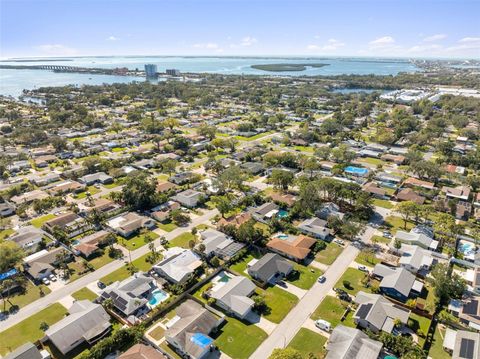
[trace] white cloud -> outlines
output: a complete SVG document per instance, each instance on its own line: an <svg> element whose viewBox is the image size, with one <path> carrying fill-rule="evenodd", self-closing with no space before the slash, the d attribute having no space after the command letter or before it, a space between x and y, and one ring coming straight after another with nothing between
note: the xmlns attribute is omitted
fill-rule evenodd
<svg viewBox="0 0 480 359"><path fill-rule="evenodd" d="M385 36L376 39L368 43L372 47L379 47L390 46L395 43L395 39L393 37L389 36Z"/></svg>
<svg viewBox="0 0 480 359"><path fill-rule="evenodd" d="M258 40L256 38L248 36L247 36L243 38L240 45L244 47L252 46L254 44L258 42Z"/></svg>
<svg viewBox="0 0 480 359"><path fill-rule="evenodd" d="M196 43L198 44L194 44L193 47L199 49L211 49L209 50L219 49L219 45L216 43Z"/></svg>
<svg viewBox="0 0 480 359"><path fill-rule="evenodd" d="M409 53L416 53L414 54L427 53L432 54L432 52L437 52L437 51L442 49L444 47L443 46L436 44L431 44L429 45L416 45L406 50Z"/></svg>
<svg viewBox="0 0 480 359"><path fill-rule="evenodd" d="M110 36L105 40L111 41L115 41L119 40L118 38L112 35Z"/></svg>
<svg viewBox="0 0 480 359"><path fill-rule="evenodd" d="M44 45L40 45L33 47L36 49L42 52L43 54L53 56L61 56L68 55L68 56L77 54L78 52L76 49L72 48L59 44L42 44Z"/></svg>
<svg viewBox="0 0 480 359"><path fill-rule="evenodd" d="M435 35L428 36L423 38L424 43L425 42L429 42L438 41L446 38L448 36L445 34L433 34Z"/></svg>
<svg viewBox="0 0 480 359"><path fill-rule="evenodd" d="M311 44L307 46L307 50L314 51L334 51L340 48L345 46L345 43L342 42L333 38L328 40L326 44L322 45Z"/></svg>
<svg viewBox="0 0 480 359"><path fill-rule="evenodd" d="M480 37L466 37L459 40L459 43L475 43L480 42Z"/></svg>

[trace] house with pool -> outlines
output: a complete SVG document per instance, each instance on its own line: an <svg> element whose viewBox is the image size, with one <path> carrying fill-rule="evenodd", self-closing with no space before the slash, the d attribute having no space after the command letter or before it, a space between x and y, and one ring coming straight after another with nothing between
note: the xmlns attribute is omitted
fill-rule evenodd
<svg viewBox="0 0 480 359"><path fill-rule="evenodd" d="M268 202L260 206L250 209L249 213L256 221L267 224L269 222L274 218L285 218L289 213L285 210L280 209L278 205L272 202Z"/></svg>
<svg viewBox="0 0 480 359"><path fill-rule="evenodd" d="M315 245L316 241L315 239L304 235L297 236L288 234L280 233L275 233L266 245L270 250L297 262L301 262L305 260L311 252L311 248Z"/></svg>
<svg viewBox="0 0 480 359"><path fill-rule="evenodd" d="M346 175L357 177L364 177L368 176L369 170L365 168L352 166L348 166L344 168L344 171Z"/></svg>
<svg viewBox="0 0 480 359"><path fill-rule="evenodd" d="M115 311L134 324L137 318L146 313L159 304L168 298L168 294L158 287L155 279L143 273L136 273L136 274L122 281L116 281L104 289L100 297L101 301L111 300Z"/></svg>

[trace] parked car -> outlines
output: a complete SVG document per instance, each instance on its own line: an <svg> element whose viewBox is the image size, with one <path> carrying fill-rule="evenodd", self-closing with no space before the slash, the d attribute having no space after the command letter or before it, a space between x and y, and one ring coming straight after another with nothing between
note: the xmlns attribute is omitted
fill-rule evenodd
<svg viewBox="0 0 480 359"><path fill-rule="evenodd" d="M326 281L326 277L322 275L322 276L319 277L318 280L319 283L324 283Z"/></svg>
<svg viewBox="0 0 480 359"><path fill-rule="evenodd" d="M342 246L346 243L344 241L339 239L335 239L333 242Z"/></svg>
<svg viewBox="0 0 480 359"><path fill-rule="evenodd" d="M359 270L365 272L369 272L368 268L367 267L363 265L359 265L358 268Z"/></svg>
<svg viewBox="0 0 480 359"><path fill-rule="evenodd" d="M103 282L99 281L98 280L97 285L100 289L102 289L106 288L106 286Z"/></svg>
<svg viewBox="0 0 480 359"><path fill-rule="evenodd" d="M347 302L351 302L352 300L352 299L348 293L344 292L340 293L337 293L337 295L339 299Z"/></svg>
<svg viewBox="0 0 480 359"><path fill-rule="evenodd" d="M50 281L54 282L57 281L57 277L53 274L50 274L49 277Z"/></svg>
<svg viewBox="0 0 480 359"><path fill-rule="evenodd" d="M383 233L383 237L388 238L392 238L392 234L388 231L384 231Z"/></svg>
<svg viewBox="0 0 480 359"><path fill-rule="evenodd" d="M47 279L46 277L42 279L43 284L48 285L50 284L50 280L49 282L48 277Z"/></svg>
<svg viewBox="0 0 480 359"><path fill-rule="evenodd" d="M327 321L320 319L319 319L315 321L315 326L320 329L325 331L330 332L331 330L331 324Z"/></svg>

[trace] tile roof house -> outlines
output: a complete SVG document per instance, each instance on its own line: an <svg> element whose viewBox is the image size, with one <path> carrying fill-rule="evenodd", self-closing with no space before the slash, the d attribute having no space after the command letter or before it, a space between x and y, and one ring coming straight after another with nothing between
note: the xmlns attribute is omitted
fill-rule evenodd
<svg viewBox="0 0 480 359"><path fill-rule="evenodd" d="M388 296L389 296L402 302L406 302L409 298L418 296L421 292L424 284L417 280L414 274L403 268L396 268L388 267L382 264L377 264L374 268L372 275L377 278L381 279L379 287L381 292Z"/></svg>
<svg viewBox="0 0 480 359"><path fill-rule="evenodd" d="M280 254L296 261L302 261L310 254L311 250L310 248L316 243L315 239L304 235L294 236L280 233L273 236L273 237L266 245L269 249Z"/></svg>
<svg viewBox="0 0 480 359"><path fill-rule="evenodd" d="M273 283L277 281L277 279L288 276L293 269L293 265L283 258L277 254L271 253L266 253L262 258L258 259L254 259L248 263L247 268L248 273L251 277L264 283Z"/></svg>
<svg viewBox="0 0 480 359"><path fill-rule="evenodd" d="M395 325L395 321L398 319L401 323L406 324L410 315L410 311L391 302L382 296L377 294L366 293L361 291L355 296L355 303L359 305L353 316L354 322L359 326L365 329L368 329L376 333L383 331L391 333Z"/></svg>
<svg viewBox="0 0 480 359"><path fill-rule="evenodd" d="M113 307L121 314L126 317L137 314L145 308L148 302L148 298L153 290L157 289L156 283L154 278L147 276L143 273L137 273L132 276L122 281L116 281L104 289L101 294L103 300L112 299Z"/></svg>
<svg viewBox="0 0 480 359"><path fill-rule="evenodd" d="M165 355L153 347L151 346L139 343L133 346L125 352L118 357L118 359L168 359Z"/></svg>
<svg viewBox="0 0 480 359"><path fill-rule="evenodd" d="M85 189L85 185L73 180L67 180L62 182L53 184L47 188L47 192L51 194L52 195L58 195L68 193L72 193L70 192L76 193L80 192Z"/></svg>
<svg viewBox="0 0 480 359"><path fill-rule="evenodd" d="M93 200L93 202L87 201L77 204L81 215L86 215L93 211L97 211L98 212L106 215L111 214L122 207L113 201L105 198L98 198Z"/></svg>
<svg viewBox="0 0 480 359"><path fill-rule="evenodd" d="M155 223L153 219L143 216L137 214L133 212L129 212L115 217L107 221L106 225L120 235L125 238L132 236L143 228L147 228L150 229L154 227Z"/></svg>
<svg viewBox="0 0 480 359"><path fill-rule="evenodd" d="M168 328L165 333L166 341L184 356L194 359L199 359L205 357L210 351L214 340L208 335L223 322L223 318L219 318L196 302L192 300L187 300L176 309L176 315L167 325Z"/></svg>
<svg viewBox="0 0 480 359"><path fill-rule="evenodd" d="M275 202L287 205L289 207L293 206L295 204L296 200L296 196L295 196L291 194L286 194L275 192L274 192L269 195L270 199L274 201Z"/></svg>
<svg viewBox="0 0 480 359"><path fill-rule="evenodd" d="M325 359L351 359L355 358L360 359L374 359L378 358L382 349L383 345L381 342L370 339L367 335L358 329L347 327L339 324L332 332L326 345L327 353Z"/></svg>
<svg viewBox="0 0 480 359"><path fill-rule="evenodd" d="M232 225L236 227L237 228L241 226L243 224L247 222L252 218L251 214L246 212L241 213L233 216L226 219L225 218L221 218L217 223L217 227L222 227Z"/></svg>
<svg viewBox="0 0 480 359"><path fill-rule="evenodd" d="M326 227L327 221L321 219L316 217L312 217L303 221L303 222L298 225L298 229L303 233L312 237L324 240L328 238L330 234L330 230Z"/></svg>
<svg viewBox="0 0 480 359"><path fill-rule="evenodd" d="M79 239L79 243L73 247L74 251L78 251L78 254L82 255L84 258L88 258L99 251L101 243L107 240L107 238L110 234L110 232L103 230L99 231Z"/></svg>
<svg viewBox="0 0 480 359"><path fill-rule="evenodd" d="M173 283L182 283L189 279L194 274L195 270L201 266L202 262L199 256L193 251L177 247L173 247L166 252L164 260L161 261L152 267L161 276Z"/></svg>
<svg viewBox="0 0 480 359"><path fill-rule="evenodd" d="M197 249L202 244L206 249L202 252L208 257L216 256L221 259L230 258L240 251L245 245L245 244L238 242L233 241L233 240L223 233L213 229L208 229L201 232L200 235L203 241L197 245Z"/></svg>
<svg viewBox="0 0 480 359"><path fill-rule="evenodd" d="M69 237L67 238L72 238L92 229L94 227L83 218L73 212L67 212L49 220L44 223L42 227L51 234L55 234L55 228L61 229Z"/></svg>
<svg viewBox="0 0 480 359"><path fill-rule="evenodd" d="M469 187L467 186L459 186L454 188L445 186L442 188L442 192L444 192L447 198L457 199L461 200L466 201L469 199L471 191Z"/></svg>
<svg viewBox="0 0 480 359"><path fill-rule="evenodd" d="M13 196L10 200L14 203L18 205L19 204L31 203L35 200L39 200L47 198L49 196L45 191L41 190L32 190L34 191L27 192L20 195Z"/></svg>
<svg viewBox="0 0 480 359"><path fill-rule="evenodd" d="M250 297L254 292L257 286L249 279L242 276L235 276L219 287L215 286L210 291L209 295L216 300L215 304L241 319L247 317L254 305L254 301Z"/></svg>
<svg viewBox="0 0 480 359"><path fill-rule="evenodd" d="M162 193L164 193L174 189L178 186L173 183L166 181L163 182L158 182L156 188L157 192Z"/></svg>
<svg viewBox="0 0 480 359"><path fill-rule="evenodd" d="M69 311L70 314L58 322L50 326L45 333L46 337L50 340L61 353L65 355L83 343L93 344L107 334L110 330L111 326L110 321L110 317L101 305L93 303L87 300L81 300L73 303Z"/></svg>
<svg viewBox="0 0 480 359"><path fill-rule="evenodd" d="M411 187L420 187L428 190L432 190L436 188L434 185L434 183L421 180L413 177L408 177L403 183L404 186Z"/></svg>

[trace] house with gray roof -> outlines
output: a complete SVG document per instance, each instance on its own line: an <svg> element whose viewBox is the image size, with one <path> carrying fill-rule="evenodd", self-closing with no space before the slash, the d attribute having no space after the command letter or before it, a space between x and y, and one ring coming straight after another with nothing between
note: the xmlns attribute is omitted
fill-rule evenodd
<svg viewBox="0 0 480 359"><path fill-rule="evenodd" d="M399 266L408 270L414 274L420 274L424 277L436 261L432 256L432 252L419 246L402 244L400 250L401 256L399 260Z"/></svg>
<svg viewBox="0 0 480 359"><path fill-rule="evenodd" d="M401 242L406 244L419 246L425 249L436 250L438 246L439 242L433 239L433 232L426 227L421 227L419 226L414 228L409 232L407 232L400 230L396 232L395 239L397 239Z"/></svg>
<svg viewBox="0 0 480 359"><path fill-rule="evenodd" d="M215 299L217 305L225 310L229 313L233 314L243 320L251 311L254 305L254 301L250 297L254 292L256 288L255 284L248 278L241 276L234 276L225 282L219 282L214 286L212 288L209 293L210 297Z"/></svg>
<svg viewBox="0 0 480 359"><path fill-rule="evenodd" d="M30 342L23 345L16 349L12 352L3 357L3 359L50 359L51 357L50 353L46 350L40 350L32 343Z"/></svg>
<svg viewBox="0 0 480 359"><path fill-rule="evenodd" d="M207 258L209 257L216 256L222 259L230 258L240 251L245 245L245 244L239 242L235 242L225 234L219 231L212 229L207 229L209 230L201 231L200 235L203 241L197 245L197 250L201 244L206 249L202 252Z"/></svg>
<svg viewBox="0 0 480 359"><path fill-rule="evenodd" d="M213 331L225 320L218 317L198 303L192 300L187 300L178 307L175 312L175 317L170 320L166 325L168 328L165 333L165 338L168 344L175 348L182 356L194 359L200 359L205 357L210 353L214 340L208 335Z"/></svg>
<svg viewBox="0 0 480 359"><path fill-rule="evenodd" d="M343 325L338 325L331 333L326 346L327 352L326 359L350 359L354 358L361 359L374 359L378 358L382 349L383 345L381 342L370 339L367 334L364 333L358 329L347 327Z"/></svg>
<svg viewBox="0 0 480 359"><path fill-rule="evenodd" d="M355 303L359 305L353 316L354 322L362 328L371 330L376 333L383 331L389 333L391 333L395 325L395 321L398 319L401 323L405 324L408 322L410 311L391 302L382 296L377 294L368 293L361 291L355 296Z"/></svg>
<svg viewBox="0 0 480 359"><path fill-rule="evenodd" d="M268 223L272 218L276 216L279 211L279 206L276 204L272 202L268 202L252 209L250 211L251 216L256 220L263 223Z"/></svg>
<svg viewBox="0 0 480 359"><path fill-rule="evenodd" d="M326 228L327 222L324 220L317 217L313 217L303 221L298 227L301 232L309 236L319 239L326 240L330 234L330 229Z"/></svg>
<svg viewBox="0 0 480 359"><path fill-rule="evenodd" d="M157 287L155 281L152 277L147 276L143 273L137 273L132 276L122 281L117 281L105 288L101 294L102 301L103 300L111 299L114 308L125 317L135 315L143 309L145 309L148 299L151 294Z"/></svg>
<svg viewBox="0 0 480 359"><path fill-rule="evenodd" d="M79 178L79 182L84 184L88 186L98 183L103 184L109 184L114 182L113 177L110 176L103 172L95 172L97 173L89 174L85 175Z"/></svg>
<svg viewBox="0 0 480 359"><path fill-rule="evenodd" d="M189 189L186 190L181 192L177 194L173 197L171 198L178 202L182 205L189 208L193 208L197 206L201 199L201 198L205 196L203 193L195 190Z"/></svg>
<svg viewBox="0 0 480 359"><path fill-rule="evenodd" d="M423 283L417 280L415 275L404 268L399 268L389 267L382 264L377 264L374 268L372 275L377 278L381 279L379 287L382 293L402 302L406 302L408 298L416 297L420 294L423 288Z"/></svg>
<svg viewBox="0 0 480 359"><path fill-rule="evenodd" d="M177 247L174 247L165 252L164 259L157 264L153 266L153 270L168 281L175 284L187 281L202 264L201 258L193 251Z"/></svg>
<svg viewBox="0 0 480 359"><path fill-rule="evenodd" d="M325 204L324 204L321 209L316 212L315 215L320 218L326 220L331 216L335 216L341 219L343 219L344 215L340 210L339 206L334 203L330 202Z"/></svg>
<svg viewBox="0 0 480 359"><path fill-rule="evenodd" d="M476 332L469 331L463 330L455 330L447 328L444 338L443 345L444 350L446 350L451 353L452 359L480 359L480 333Z"/></svg>
<svg viewBox="0 0 480 359"><path fill-rule="evenodd" d="M58 322L50 326L45 333L46 337L61 353L65 355L80 345L84 343L92 344L105 336L111 329L110 317L101 305L93 303L88 300L80 300L73 303L69 310L69 315Z"/></svg>
<svg viewBox="0 0 480 359"><path fill-rule="evenodd" d="M288 276L293 269L293 265L279 255L274 253L266 253L262 258L258 259L254 259L248 263L247 267L248 274L253 278L261 282L265 283L269 283L276 282L280 278Z"/></svg>
<svg viewBox="0 0 480 359"><path fill-rule="evenodd" d="M7 239L16 243L26 251L28 252L32 252L36 250L39 243L41 243L43 238L47 236L46 232L39 228L29 225L31 226L20 227L15 233Z"/></svg>

